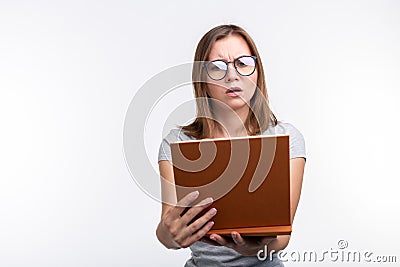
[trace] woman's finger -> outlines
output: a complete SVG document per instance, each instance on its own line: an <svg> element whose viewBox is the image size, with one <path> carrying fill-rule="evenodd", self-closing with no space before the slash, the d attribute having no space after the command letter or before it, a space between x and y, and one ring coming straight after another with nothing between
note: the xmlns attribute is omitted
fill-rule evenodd
<svg viewBox="0 0 400 267"><path fill-rule="evenodd" d="M210 239L214 241L223 246L225 246L231 248L233 247L233 243L228 241L224 238L221 236L217 234L212 234L210 237Z"/></svg>
<svg viewBox="0 0 400 267"><path fill-rule="evenodd" d="M237 245L242 246L246 245L246 242L238 232L232 232L231 235L233 240Z"/></svg>
<svg viewBox="0 0 400 267"><path fill-rule="evenodd" d="M202 216L195 221L186 227L189 231L191 235L192 234L196 232L200 229L209 221L216 215L217 211L215 208L213 208L208 211ZM204 234L206 234L205 232Z"/></svg>
<svg viewBox="0 0 400 267"><path fill-rule="evenodd" d="M213 203L213 199L211 198L206 198L194 206L189 209L182 217L181 223L184 225L188 225L198 214ZM216 210L212 211L210 210L211 211L213 217L214 216L216 212ZM205 223L204 221L203 224Z"/></svg>
<svg viewBox="0 0 400 267"><path fill-rule="evenodd" d="M182 213L186 208L191 206L191 205L198 197L199 196L199 192L197 191L193 191L195 192L192 192L183 197L171 211L171 213L174 218L176 218L180 217Z"/></svg>
<svg viewBox="0 0 400 267"><path fill-rule="evenodd" d="M208 221L203 227L193 234L186 237L184 242L183 247L185 247L189 246L195 242L199 240L213 227L214 223L213 221Z"/></svg>

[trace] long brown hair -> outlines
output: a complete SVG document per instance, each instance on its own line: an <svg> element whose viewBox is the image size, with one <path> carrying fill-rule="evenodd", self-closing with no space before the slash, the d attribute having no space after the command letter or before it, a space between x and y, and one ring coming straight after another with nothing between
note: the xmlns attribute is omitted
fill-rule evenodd
<svg viewBox="0 0 400 267"><path fill-rule="evenodd" d="M249 47L252 54L257 57L257 62L256 66L258 74L257 87L253 96L250 101L249 114L244 124L249 135L257 135L268 129L270 123L275 127L278 122L269 105L264 72L262 62L255 44L251 37L245 30L238 26L229 24L231 25L221 25L214 28L209 31L202 37L197 46L194 59L194 63L192 71L192 80L196 102L196 119L190 124L182 127L184 133L197 139L210 138L214 137L215 130L218 128L217 123L213 118L211 107L209 101L203 101L209 97L206 92L207 84L204 80L204 72L201 64L196 64L196 62L202 62L207 61L213 44L217 41L225 38L231 35L239 35L245 40Z"/></svg>

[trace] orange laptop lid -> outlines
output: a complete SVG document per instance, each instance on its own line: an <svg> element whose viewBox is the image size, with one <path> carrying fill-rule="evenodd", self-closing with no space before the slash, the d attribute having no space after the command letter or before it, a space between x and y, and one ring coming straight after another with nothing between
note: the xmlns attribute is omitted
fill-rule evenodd
<svg viewBox="0 0 400 267"><path fill-rule="evenodd" d="M196 190L200 192L199 201L211 196L215 201L210 208L214 207L218 210L217 215L212 219L215 223L212 229L207 233L228 234L232 231L236 231L244 235L263 236L272 236L291 233L292 225L291 219L289 147L289 135L275 135L271 136L256 136L194 140L171 143L171 148L176 192L178 201L187 194Z"/></svg>

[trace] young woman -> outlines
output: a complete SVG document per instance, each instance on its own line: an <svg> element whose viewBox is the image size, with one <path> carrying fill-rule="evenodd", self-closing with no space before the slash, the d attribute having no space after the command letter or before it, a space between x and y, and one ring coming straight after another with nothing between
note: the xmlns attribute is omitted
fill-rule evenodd
<svg viewBox="0 0 400 267"><path fill-rule="evenodd" d="M236 25L221 25L212 29L203 36L196 49L194 62L204 62L193 66L193 84L196 99L207 99L211 101L197 101L197 117L194 122L179 129L174 129L163 139L159 153L159 165L160 175L172 184L174 180L171 159L170 142L197 139L238 136L257 135L289 134L290 144L290 165L292 190L291 194L292 208L291 214L293 220L299 200L305 163L305 148L303 136L294 126L288 123L279 122L269 107L264 72L260 56L252 39L246 31ZM216 215L218 211L209 207L212 203L212 199L205 199L198 205L191 207L185 214L181 215L184 208L180 206L169 204L174 197L174 192L162 185L163 202L161 219L156 231L159 241L167 248L176 249L190 247L193 256L187 261L185 266L284 266L275 253L273 258L262 261L258 259L257 254L267 243L269 251L278 251L284 249L288 244L291 235L282 235L275 238L247 238L242 236L237 232L232 232L230 238L215 234L208 237L204 236L213 226L212 218ZM183 205L189 205L197 199L199 193L193 192L184 197L179 203ZM209 209L203 215L193 222L194 217L202 211Z"/></svg>

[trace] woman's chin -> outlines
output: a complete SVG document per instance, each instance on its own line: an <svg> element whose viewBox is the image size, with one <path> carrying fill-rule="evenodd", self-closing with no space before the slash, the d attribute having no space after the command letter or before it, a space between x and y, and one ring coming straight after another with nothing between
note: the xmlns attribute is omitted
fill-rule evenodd
<svg viewBox="0 0 400 267"><path fill-rule="evenodd" d="M244 99L240 98L231 99L230 101L225 102L225 104L231 108L231 109L235 111L242 110L242 109L249 108L249 106Z"/></svg>

